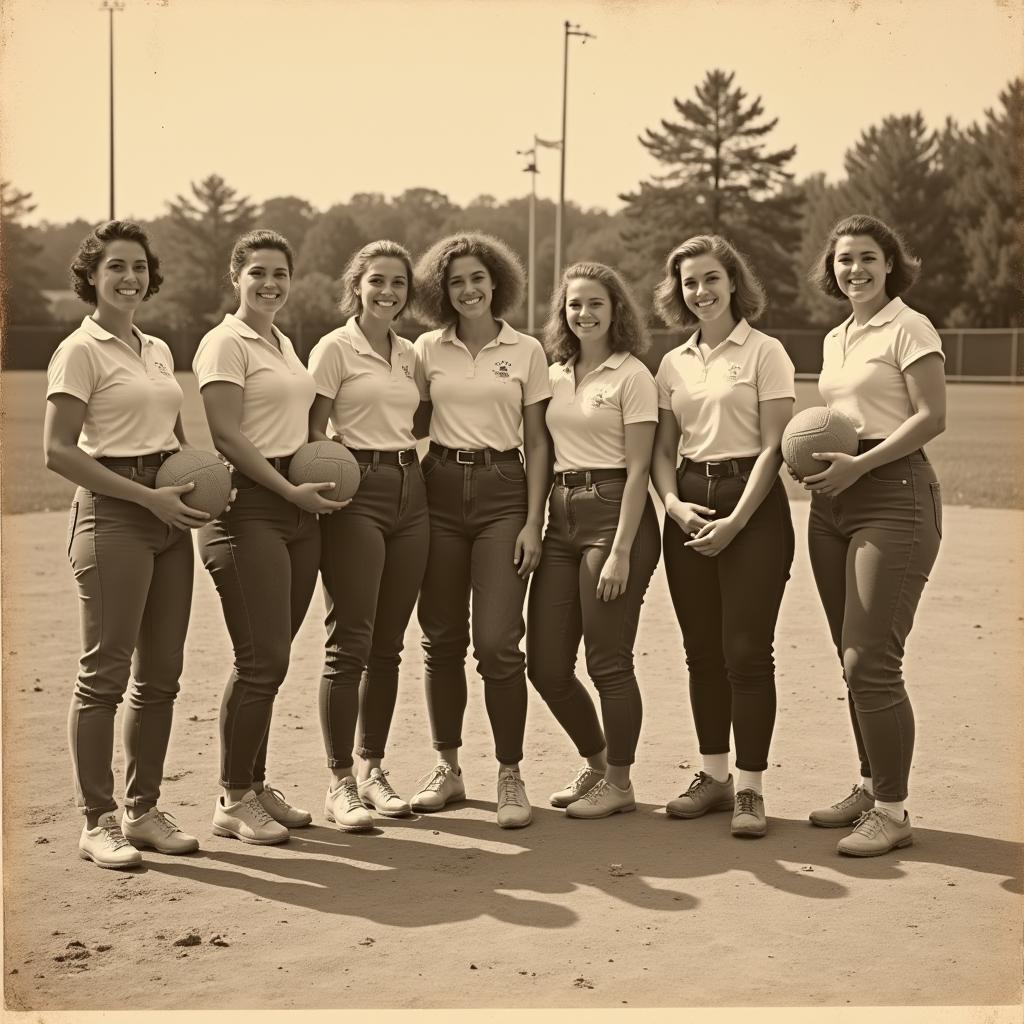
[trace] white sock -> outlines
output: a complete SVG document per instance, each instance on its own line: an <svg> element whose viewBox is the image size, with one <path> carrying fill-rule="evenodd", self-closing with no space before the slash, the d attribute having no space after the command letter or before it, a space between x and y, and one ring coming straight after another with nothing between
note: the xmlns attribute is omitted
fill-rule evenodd
<svg viewBox="0 0 1024 1024"><path fill-rule="evenodd" d="M869 777L865 777L861 776L861 787L869 796L873 796L872 779Z"/></svg>
<svg viewBox="0 0 1024 1024"><path fill-rule="evenodd" d="M763 795L762 782L763 772L758 772L743 770L737 770L736 792L747 789L753 790L760 795Z"/></svg>
<svg viewBox="0 0 1024 1024"><path fill-rule="evenodd" d="M884 802L876 799L875 804L876 809L884 810L896 823L903 823L905 811L903 801L897 802Z"/></svg>
<svg viewBox="0 0 1024 1024"><path fill-rule="evenodd" d="M728 781L729 775L729 756L726 752L725 754L703 755L702 756L705 773L709 775L717 781L723 783Z"/></svg>

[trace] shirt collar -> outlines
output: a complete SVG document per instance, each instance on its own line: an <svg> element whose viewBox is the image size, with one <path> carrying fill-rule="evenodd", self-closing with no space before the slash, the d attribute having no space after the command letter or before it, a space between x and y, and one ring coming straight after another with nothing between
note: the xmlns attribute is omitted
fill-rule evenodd
<svg viewBox="0 0 1024 1024"><path fill-rule="evenodd" d="M630 354L628 351L617 351L611 353L593 372L607 368L610 369L618 369L626 360ZM563 365L565 372L571 373L578 358L578 353L567 359Z"/></svg>
<svg viewBox="0 0 1024 1024"><path fill-rule="evenodd" d="M378 355L375 351L359 325L357 315L352 315L345 324L343 336L348 343L361 355ZM393 330L389 328L388 337L391 348L394 353L398 348L396 341L397 336Z"/></svg>
<svg viewBox="0 0 1024 1024"><path fill-rule="evenodd" d="M223 322L240 336L249 340L266 341L255 330L234 314L226 313ZM271 330L281 344L282 355L284 350L283 341L287 339L283 334L275 325L271 325Z"/></svg>
<svg viewBox="0 0 1024 1024"><path fill-rule="evenodd" d="M724 339L723 344L728 341L741 346L747 341L753 329L746 319L742 318L734 327L728 336ZM681 345L681 350L691 349L696 351L700 338L700 332L699 328Z"/></svg>
<svg viewBox="0 0 1024 1024"><path fill-rule="evenodd" d="M495 339L487 343L488 345L494 342L501 344L516 344L519 339L517 332L505 321L499 319L500 327L499 331ZM457 323L452 323L444 327L440 338L441 342L448 342L453 343L458 340L456 335Z"/></svg>
<svg viewBox="0 0 1024 1024"><path fill-rule="evenodd" d="M861 329L866 326L881 327L891 322L905 307L905 302L898 296L891 300L876 313ZM852 312L845 320L830 332L830 336L841 336L854 325Z"/></svg>
<svg viewBox="0 0 1024 1024"><path fill-rule="evenodd" d="M109 340L120 341L117 337L107 331L93 319L91 315L87 315L83 320L81 325L81 329L94 339L100 341L105 341ZM139 330L133 323L132 328L133 333L144 346L152 343L152 339Z"/></svg>

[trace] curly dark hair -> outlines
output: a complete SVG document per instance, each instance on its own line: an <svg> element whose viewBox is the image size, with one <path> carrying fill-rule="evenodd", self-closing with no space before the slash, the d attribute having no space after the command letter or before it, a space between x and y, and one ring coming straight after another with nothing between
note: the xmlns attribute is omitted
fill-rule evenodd
<svg viewBox="0 0 1024 1024"><path fill-rule="evenodd" d="M731 313L736 320L745 319L752 322L764 311L767 301L763 287L745 259L731 243L719 235L698 235L686 240L670 252L666 258L664 279L657 285L654 294L655 308L664 322L670 325L688 326L698 323L698 319L687 306L683 297L679 268L683 260L706 255L712 257L720 263L735 286L730 302Z"/></svg>
<svg viewBox="0 0 1024 1024"><path fill-rule="evenodd" d="M552 298L543 337L545 349L553 359L564 362L579 352L581 344L569 327L565 311L568 286L574 280L584 279L595 281L604 287L609 296L612 308L609 341L613 352L624 351L637 354L646 350L650 342L643 318L626 284L615 270L603 264L588 262L578 262L565 269L558 289Z"/></svg>
<svg viewBox="0 0 1024 1024"><path fill-rule="evenodd" d="M151 248L148 233L136 222L124 220L110 220L97 226L83 239L69 268L72 287L79 298L90 304L96 304L97 296L95 287L89 280L89 275L94 274L103 256L106 246L113 241L122 240L138 243L143 248L148 265L149 277L148 285L143 301L158 292L163 281L159 260Z"/></svg>
<svg viewBox="0 0 1024 1024"><path fill-rule="evenodd" d="M267 249L276 250L284 254L290 275L294 274L294 254L291 246L285 237L277 232L267 229L256 229L243 234L235 243L230 257L229 272L232 283L236 280L247 258L255 251Z"/></svg>
<svg viewBox="0 0 1024 1024"><path fill-rule="evenodd" d="M834 272L834 258L839 239L845 236L869 236L879 245L887 262L891 259L893 267L885 279L885 294L890 299L897 297L912 287L920 271L921 261L911 253L902 237L894 230L877 218L863 214L855 214L844 218L835 224L830 232L825 245L809 274L809 281L831 298L847 299L839 286Z"/></svg>
<svg viewBox="0 0 1024 1024"><path fill-rule="evenodd" d="M363 310L359 292L360 284L370 262L377 258L394 258L402 261L406 269L408 289L405 303L398 311L395 319L408 309L415 298L414 274L411 255L403 246L398 243L386 239L368 243L351 257L344 270L337 287L341 296L338 308L341 314L346 317L360 314Z"/></svg>
<svg viewBox="0 0 1024 1024"><path fill-rule="evenodd" d="M473 256L483 263L492 279L493 291L491 310L494 317L502 319L521 303L525 288L525 273L519 259L507 244L495 237L482 233L461 233L444 238L430 247L417 262L415 274L417 294L416 310L421 318L435 327L446 326L457 321L458 316L449 298L447 284L448 271L452 261L460 257Z"/></svg>

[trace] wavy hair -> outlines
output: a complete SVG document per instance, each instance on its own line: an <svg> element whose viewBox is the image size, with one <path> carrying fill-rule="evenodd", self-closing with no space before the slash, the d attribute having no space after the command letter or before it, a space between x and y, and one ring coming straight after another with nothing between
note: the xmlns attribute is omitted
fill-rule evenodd
<svg viewBox="0 0 1024 1024"><path fill-rule="evenodd" d="M158 292L163 281L159 260L151 248L148 234L138 223L126 220L110 220L97 226L82 240L69 268L72 287L80 299L94 305L98 299L95 287L88 279L89 275L95 273L108 244L114 241L123 240L137 243L144 249L149 271L149 281L143 301Z"/></svg>
<svg viewBox="0 0 1024 1024"><path fill-rule="evenodd" d="M506 243L495 237L484 233L459 233L442 239L434 244L420 257L415 269L417 298L415 308L421 318L436 328L457 322L458 315L451 303L448 293L447 279L450 266L455 259L466 256L474 256L485 266L491 278L494 292L491 304L492 315L501 320L521 303L525 288L525 273L518 257Z"/></svg>
<svg viewBox="0 0 1024 1024"><path fill-rule="evenodd" d="M809 274L809 280L825 294L836 299L846 299L835 278L834 263L835 253L839 239L845 236L868 236L879 245L886 261L892 260L893 268L887 274L885 282L885 293L889 299L895 298L912 287L920 271L921 261L911 253L900 235L881 220L870 215L854 214L839 221L834 225L819 256Z"/></svg>
<svg viewBox="0 0 1024 1024"><path fill-rule="evenodd" d="M551 358L564 362L580 352L580 343L569 327L565 310L568 287L573 280L593 280L604 287L611 301L611 323L608 336L612 352L624 351L637 354L647 349L650 341L642 316L626 284L615 270L603 264L590 262L578 262L567 268L563 273L559 287L552 298L548 318L544 329L543 342L546 350Z"/></svg>
<svg viewBox="0 0 1024 1024"><path fill-rule="evenodd" d="M359 292L361 281L371 261L377 258L394 258L400 260L405 266L407 278L407 292L406 301L396 314L396 318L409 308L415 297L414 274L411 255L401 244L385 239L368 243L350 258L338 283L338 289L341 296L338 307L341 314L346 318L363 313L361 298Z"/></svg>
<svg viewBox="0 0 1024 1024"><path fill-rule="evenodd" d="M734 286L729 307L736 320L745 319L752 322L764 311L767 301L763 287L745 259L730 242L718 235L699 235L687 239L668 254L665 263L665 275L654 291L654 306L664 322L670 325L687 326L698 323L698 319L685 304L679 272L680 264L686 259L707 255L720 262Z"/></svg>

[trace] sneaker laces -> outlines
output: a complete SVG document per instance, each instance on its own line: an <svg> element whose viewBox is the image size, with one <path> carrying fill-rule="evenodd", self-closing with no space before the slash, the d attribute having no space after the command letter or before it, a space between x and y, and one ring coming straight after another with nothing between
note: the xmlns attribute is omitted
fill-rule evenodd
<svg viewBox="0 0 1024 1024"><path fill-rule="evenodd" d="M357 784L353 778L348 777L341 781L337 794L344 794L347 806L346 809L350 811L363 808L362 800L358 793Z"/></svg>
<svg viewBox="0 0 1024 1024"><path fill-rule="evenodd" d="M386 777L388 772L380 768L379 773L370 780L383 795L388 800L392 799L399 800L401 799L391 786Z"/></svg>
<svg viewBox="0 0 1024 1024"><path fill-rule="evenodd" d="M446 776L453 771L452 767L445 762L439 763L420 780L421 786L420 792L439 792L444 783Z"/></svg>
<svg viewBox="0 0 1024 1024"><path fill-rule="evenodd" d="M574 791L583 785L593 775L603 776L601 772L589 765L587 765L580 769L567 788Z"/></svg>
<svg viewBox="0 0 1024 1024"><path fill-rule="evenodd" d="M687 790L682 796L689 796L694 797L698 796L703 789L708 786L714 781L711 776L702 771L697 773Z"/></svg>
<svg viewBox="0 0 1024 1024"><path fill-rule="evenodd" d="M272 820L274 820L267 810L263 806L254 792L250 791L248 798L243 801L243 805L248 809L254 820L256 825L263 825Z"/></svg>
<svg viewBox="0 0 1024 1024"><path fill-rule="evenodd" d="M853 833L862 835L869 839L877 835L879 831L883 830L887 819L892 820L883 810L873 808L862 813L855 824Z"/></svg>
<svg viewBox="0 0 1024 1024"><path fill-rule="evenodd" d="M524 787L520 774L515 771L502 772L499 778L499 804L514 804L518 806L523 806L523 802L520 798L524 794Z"/></svg>
<svg viewBox="0 0 1024 1024"><path fill-rule="evenodd" d="M608 786L607 780L603 777L599 782L584 795L581 800L593 804L597 803Z"/></svg>
<svg viewBox="0 0 1024 1024"><path fill-rule="evenodd" d="M855 784L850 794L832 806L832 809L839 811L845 810L850 806L859 801L863 787Z"/></svg>
<svg viewBox="0 0 1024 1024"><path fill-rule="evenodd" d="M758 794L752 790L741 790L736 796L736 813L756 815L756 802Z"/></svg>
<svg viewBox="0 0 1024 1024"><path fill-rule="evenodd" d="M108 824L99 824L97 827L101 828L106 835L107 840L111 847L112 851L117 851L131 845L125 837L119 825L113 822Z"/></svg>
<svg viewBox="0 0 1024 1024"><path fill-rule="evenodd" d="M161 811L157 808L153 808L153 817L160 827L162 827L167 835L182 831L170 813Z"/></svg>
<svg viewBox="0 0 1024 1024"><path fill-rule="evenodd" d="M270 799L278 804L282 805L282 809L291 809L284 797L283 792L273 787L264 785L262 792L269 795Z"/></svg>

